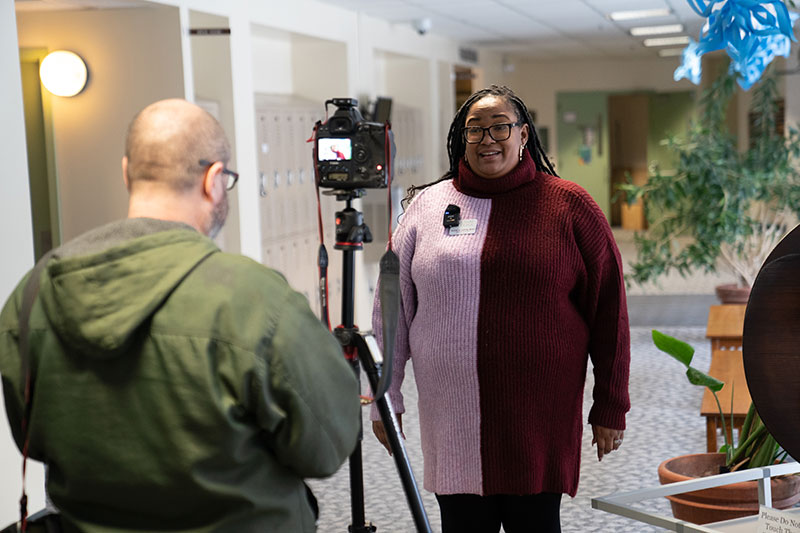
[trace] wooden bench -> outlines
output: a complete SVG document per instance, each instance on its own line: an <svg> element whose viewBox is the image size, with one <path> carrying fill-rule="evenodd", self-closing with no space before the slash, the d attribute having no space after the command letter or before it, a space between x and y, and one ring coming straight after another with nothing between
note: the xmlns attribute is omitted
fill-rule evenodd
<svg viewBox="0 0 800 533"><path fill-rule="evenodd" d="M732 443L731 412L733 415L733 427L740 432L748 410L750 406L751 400L744 373L741 351L731 350L718 350L712 352L711 365L708 374L724 382L725 386L717 394L724 416L729 439ZM712 393L706 388L704 392L701 409L701 415L706 417L707 425L707 452L714 452L718 451L717 434L717 429L722 429L722 422L720 418L718 406ZM733 405L731 411L731 391L733 391Z"/></svg>
<svg viewBox="0 0 800 533"><path fill-rule="evenodd" d="M746 308L746 305L729 305L715 305L710 307L709 312L707 326L706 337L710 339L712 353L717 350L741 350L742 342L744 317Z"/></svg>
<svg viewBox="0 0 800 533"><path fill-rule="evenodd" d="M716 305L710 307L706 335L711 341L711 364L708 374L726 383L723 388L717 395L724 415L729 438L732 441L731 414L733 415L733 428L740 431L751 402L744 371L742 356L742 340L745 305ZM707 431L707 452L714 452L718 451L717 429L723 429L717 404L711 392L705 388L701 408L701 415L706 417ZM733 391L733 408L731 409L731 391Z"/></svg>

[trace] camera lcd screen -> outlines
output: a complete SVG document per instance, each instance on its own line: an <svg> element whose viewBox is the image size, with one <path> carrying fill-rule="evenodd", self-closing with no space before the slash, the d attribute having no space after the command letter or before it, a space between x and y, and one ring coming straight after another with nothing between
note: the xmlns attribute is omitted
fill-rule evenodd
<svg viewBox="0 0 800 533"><path fill-rule="evenodd" d="M352 160L352 147L350 138L318 138L318 161Z"/></svg>

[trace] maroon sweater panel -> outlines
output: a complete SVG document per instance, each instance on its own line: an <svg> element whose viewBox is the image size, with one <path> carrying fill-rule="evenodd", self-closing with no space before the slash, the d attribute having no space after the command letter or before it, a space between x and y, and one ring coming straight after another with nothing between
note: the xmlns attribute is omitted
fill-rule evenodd
<svg viewBox="0 0 800 533"><path fill-rule="evenodd" d="M576 494L579 476L583 397L588 355L592 357L596 380L590 423L624 430L628 401L629 332L620 257L604 215L587 193L574 183L537 171L526 151L526 157L509 175L493 181L478 177L463 163L455 185L465 193L492 198L492 208L482 255L477 355L481 413L481 455L484 494L533 494L543 492Z"/></svg>

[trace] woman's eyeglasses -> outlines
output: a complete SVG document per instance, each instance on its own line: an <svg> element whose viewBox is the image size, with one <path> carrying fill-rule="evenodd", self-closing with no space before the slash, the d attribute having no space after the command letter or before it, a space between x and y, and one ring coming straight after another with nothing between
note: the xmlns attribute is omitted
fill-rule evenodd
<svg viewBox="0 0 800 533"><path fill-rule="evenodd" d="M226 186L226 190L232 190L235 186L237 182L239 177L238 173L227 168L223 164L222 173L228 177ZM204 159L198 161L200 165L205 167L209 167L215 163Z"/></svg>
<svg viewBox="0 0 800 533"><path fill-rule="evenodd" d="M521 125L521 122L516 122L514 123L510 123L494 124L488 127L471 126L465 127L462 129L465 141L471 144L476 144L482 141L486 132L488 131L491 138L495 141L502 141L507 140L510 136L512 127Z"/></svg>

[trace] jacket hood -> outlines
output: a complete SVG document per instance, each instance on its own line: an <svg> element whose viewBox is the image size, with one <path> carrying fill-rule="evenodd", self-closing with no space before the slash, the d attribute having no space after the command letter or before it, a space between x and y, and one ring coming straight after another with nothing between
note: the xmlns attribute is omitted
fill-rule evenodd
<svg viewBox="0 0 800 533"><path fill-rule="evenodd" d="M41 280L40 297L45 313L54 330L68 349L96 358L112 358L123 354L137 336L137 331L158 309L168 296L203 259L219 249L211 240L184 224L146 219L132 219L111 224L85 235L57 250L49 262Z"/></svg>

